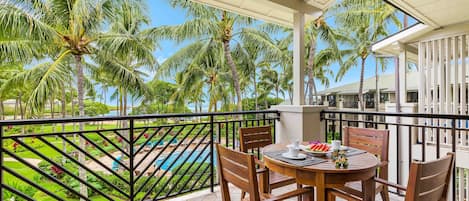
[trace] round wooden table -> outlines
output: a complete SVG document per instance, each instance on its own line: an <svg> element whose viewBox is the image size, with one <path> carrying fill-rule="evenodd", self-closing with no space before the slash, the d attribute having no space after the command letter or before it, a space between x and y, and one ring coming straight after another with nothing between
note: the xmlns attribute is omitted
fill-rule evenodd
<svg viewBox="0 0 469 201"><path fill-rule="evenodd" d="M324 162L310 166L306 166L302 167L283 162L279 160L271 158L265 155L263 158L265 166L271 170L288 176L296 178L297 183L307 185L315 186L317 190L317 200L322 201L327 200L326 193L327 188L341 187L345 185L346 182L357 181L362 181L362 185L365 201L374 201L375 195L375 183L373 179L376 174L376 170L379 164L377 157L369 153L364 153L348 157L349 164L347 169L339 169L335 167L335 163L330 159ZM273 144L264 147L263 151L265 152L285 150L287 144Z"/></svg>

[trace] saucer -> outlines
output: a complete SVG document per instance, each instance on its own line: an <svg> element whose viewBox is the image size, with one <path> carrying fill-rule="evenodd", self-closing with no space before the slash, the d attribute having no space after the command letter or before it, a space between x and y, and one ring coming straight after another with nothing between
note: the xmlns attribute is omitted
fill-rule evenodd
<svg viewBox="0 0 469 201"><path fill-rule="evenodd" d="M287 153L283 153L282 156L283 157L290 159L298 160L305 159L307 156L304 154L300 153L296 156L293 156L289 155L288 151Z"/></svg>

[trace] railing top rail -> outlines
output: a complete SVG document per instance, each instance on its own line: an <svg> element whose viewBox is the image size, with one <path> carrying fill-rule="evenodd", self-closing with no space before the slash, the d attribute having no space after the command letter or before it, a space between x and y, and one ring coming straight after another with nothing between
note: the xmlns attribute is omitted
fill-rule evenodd
<svg viewBox="0 0 469 201"><path fill-rule="evenodd" d="M90 122L97 121L103 121L126 120L154 119L166 118L183 117L201 117L218 116L233 115L256 114L260 114L265 113L276 114L280 113L276 110L260 110L256 111L250 111L228 112L216 112L194 113L167 114L158 114L136 115L120 116L98 117L82 117L68 118L46 119L38 119L16 120L4 120L0 121L0 126L15 125L26 125L39 124L62 123Z"/></svg>
<svg viewBox="0 0 469 201"><path fill-rule="evenodd" d="M424 118L437 119L446 119L465 120L469 120L469 115L448 114L440 114L420 113L411 113L383 112L379 112L357 111L337 110L325 110L321 111L322 114L326 113L340 114L355 114L372 115L385 116L406 117Z"/></svg>

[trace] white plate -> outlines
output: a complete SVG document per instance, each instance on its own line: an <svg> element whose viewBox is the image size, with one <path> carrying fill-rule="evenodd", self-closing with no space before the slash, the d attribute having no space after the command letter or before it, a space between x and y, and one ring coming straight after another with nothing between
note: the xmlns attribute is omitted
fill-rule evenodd
<svg viewBox="0 0 469 201"><path fill-rule="evenodd" d="M304 145L300 145L300 149L308 153L311 153L316 156L323 156L327 154L327 153L331 153L332 151L330 150L326 152L324 152L312 151L308 146Z"/></svg>
<svg viewBox="0 0 469 201"><path fill-rule="evenodd" d="M341 150L347 151L349 148L348 146L341 146L340 149Z"/></svg>
<svg viewBox="0 0 469 201"><path fill-rule="evenodd" d="M289 153L283 153L282 156L289 159L299 160L304 159L307 157L305 154L299 153L296 157L294 156L289 155Z"/></svg>

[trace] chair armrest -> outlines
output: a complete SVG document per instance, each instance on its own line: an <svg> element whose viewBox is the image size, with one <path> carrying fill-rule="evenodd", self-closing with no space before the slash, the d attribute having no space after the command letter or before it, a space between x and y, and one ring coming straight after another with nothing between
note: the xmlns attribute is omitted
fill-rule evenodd
<svg viewBox="0 0 469 201"><path fill-rule="evenodd" d="M400 190L406 191L407 189L406 187L401 185L392 183L388 181L378 178L375 177L374 179L375 181L384 185L396 188Z"/></svg>
<svg viewBox="0 0 469 201"><path fill-rule="evenodd" d="M313 189L310 187L306 188L303 188L297 189L293 191L288 192L284 194L276 196L272 196L268 199L264 200L267 201L274 201L283 200L294 197L305 194L311 194L313 193Z"/></svg>
<svg viewBox="0 0 469 201"><path fill-rule="evenodd" d="M265 168L258 168L260 169L256 169L256 173L259 174L263 173L267 173L269 170Z"/></svg>
<svg viewBox="0 0 469 201"><path fill-rule="evenodd" d="M258 166L259 164L259 168L265 168L264 162L261 160L259 160L256 156L255 158L255 162Z"/></svg>
<svg viewBox="0 0 469 201"><path fill-rule="evenodd" d="M386 167L388 165L388 161L382 161L381 163L380 161L379 167Z"/></svg>

